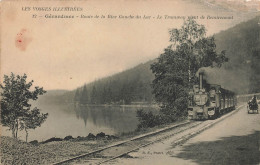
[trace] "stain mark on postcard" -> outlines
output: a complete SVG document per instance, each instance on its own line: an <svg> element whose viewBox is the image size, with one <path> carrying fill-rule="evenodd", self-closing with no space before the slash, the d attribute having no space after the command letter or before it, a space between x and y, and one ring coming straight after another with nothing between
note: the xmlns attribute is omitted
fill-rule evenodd
<svg viewBox="0 0 260 165"><path fill-rule="evenodd" d="M22 51L25 51L27 48L29 44L32 40L32 37L31 39L30 34L28 30L24 28L22 29L21 29L19 33L17 33L15 40L15 46Z"/></svg>

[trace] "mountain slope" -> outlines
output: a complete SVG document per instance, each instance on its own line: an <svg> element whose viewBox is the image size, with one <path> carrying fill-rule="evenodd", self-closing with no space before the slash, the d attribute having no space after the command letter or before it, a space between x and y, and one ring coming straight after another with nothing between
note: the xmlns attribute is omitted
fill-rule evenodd
<svg viewBox="0 0 260 165"><path fill-rule="evenodd" d="M155 78L150 69L150 65L156 60L152 60L128 70L122 72L96 81L79 88L74 91L69 92L64 95L74 95L74 97L69 99L69 101L74 101L91 104L128 104L136 102L152 102L153 98L151 86L151 82ZM82 93L85 93L84 100L81 100L82 96Z"/></svg>
<svg viewBox="0 0 260 165"><path fill-rule="evenodd" d="M216 82L223 85L230 89L238 92L239 93L249 93L260 92L260 23L260 16L246 22L241 23L236 26L225 31L221 32L215 36L216 40L217 48L219 50L226 50L226 54L230 61L222 67L224 68L214 70L216 71L215 75L221 79Z"/></svg>
<svg viewBox="0 0 260 165"><path fill-rule="evenodd" d="M220 68L206 68L208 72L207 78L209 83L219 84L223 87L239 93L260 92L260 40L260 25L259 27L260 18L259 16L246 22L241 23L225 31L223 31L215 35L216 43L218 51L226 50L226 55L229 59L229 62L225 64ZM61 98L60 102L65 100L71 102L75 101L80 102L81 94L84 89L86 94L84 102L92 104L126 104L136 102L153 102L152 90L150 85L154 77L150 69L150 65L157 60L152 60L128 70L122 72L106 78L104 78L86 85L85 90L82 86L76 90L65 93Z"/></svg>

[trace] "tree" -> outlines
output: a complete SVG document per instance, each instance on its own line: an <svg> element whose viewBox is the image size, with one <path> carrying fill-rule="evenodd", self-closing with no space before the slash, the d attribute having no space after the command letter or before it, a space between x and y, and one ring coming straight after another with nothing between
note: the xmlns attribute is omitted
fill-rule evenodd
<svg viewBox="0 0 260 165"><path fill-rule="evenodd" d="M97 104L98 101L97 100L98 96L97 98L97 91L95 85L94 85L91 92L91 104Z"/></svg>
<svg viewBox="0 0 260 165"><path fill-rule="evenodd" d="M112 100L112 94L110 84L107 83L103 88L102 94L101 97L101 103L104 104L110 104Z"/></svg>
<svg viewBox="0 0 260 165"><path fill-rule="evenodd" d="M179 29L172 29L169 31L171 45L165 49L164 53L160 55L156 62L151 65L151 69L155 76L155 78L152 83L153 91L156 100L161 106L161 112L165 115L165 119L168 123L176 120L181 117L185 117L187 113L186 113L188 97L188 89L192 87L194 83L198 81L196 77L196 73L200 67L219 67L228 60L225 56L225 52L223 50L219 55L216 51L216 46L215 42L214 37L206 37L206 30L204 26L197 24L194 19L185 20L183 26Z"/></svg>
<svg viewBox="0 0 260 165"><path fill-rule="evenodd" d="M213 66L221 67L222 63L229 61L225 56L225 51L222 51L219 55L216 51L216 46L214 36L206 37L206 30L204 25L198 25L194 19L189 19L184 22L183 26L179 29L174 28L169 31L170 36L170 40L173 44L170 46L177 52L182 54L182 58L187 60L188 64L187 65L188 79L190 88L196 80L196 73L200 67L210 67L208 66L215 67Z"/></svg>
<svg viewBox="0 0 260 165"><path fill-rule="evenodd" d="M101 95L101 101L100 99L101 103L102 104L106 104L107 102L107 90L105 85L104 85Z"/></svg>
<svg viewBox="0 0 260 165"><path fill-rule="evenodd" d="M25 116L23 116L20 129L24 129L26 133L26 143L28 139L28 133L29 129L34 129L41 126L41 125L47 118L48 114L41 114L38 108L35 108L31 110L26 113Z"/></svg>
<svg viewBox="0 0 260 165"><path fill-rule="evenodd" d="M166 48L164 53L160 55L157 62L151 65L151 71L155 74L155 78L152 83L153 92L155 99L161 106L161 111L164 115L164 123L171 122L175 121L177 118L185 115L185 111L187 103L187 91L189 83L188 81L187 62L183 57L182 59L182 54L172 50L170 47Z"/></svg>
<svg viewBox="0 0 260 165"><path fill-rule="evenodd" d="M120 93L120 100L123 102L120 104L130 104L132 101L132 92L130 83L124 83L122 86Z"/></svg>
<svg viewBox="0 0 260 165"><path fill-rule="evenodd" d="M81 95L80 99L80 103L83 104L88 104L89 102L89 97L86 85L84 85Z"/></svg>
<svg viewBox="0 0 260 165"><path fill-rule="evenodd" d="M47 118L48 114L41 114L38 108L36 107L31 110L31 104L28 103L32 100L38 100L38 95L42 95L47 92L37 86L36 86L34 90L30 91L31 85L32 87L33 80L27 83L26 81L27 75L25 74L22 76L15 76L12 72L10 77L4 74L4 79L3 84L5 85L0 84L1 90L1 121L2 125L8 127L12 132L12 136L17 139L18 129L22 130L25 129L28 137L27 129L34 129L42 124Z"/></svg>
<svg viewBox="0 0 260 165"><path fill-rule="evenodd" d="M80 93L79 89L77 89L74 96L74 102L79 102L80 100Z"/></svg>

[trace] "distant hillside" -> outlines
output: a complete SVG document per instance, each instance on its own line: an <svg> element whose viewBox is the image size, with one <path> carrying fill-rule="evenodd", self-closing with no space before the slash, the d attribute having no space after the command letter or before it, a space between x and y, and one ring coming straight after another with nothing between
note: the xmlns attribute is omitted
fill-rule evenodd
<svg viewBox="0 0 260 165"><path fill-rule="evenodd" d="M253 19L239 24L234 27L215 35L216 43L218 51L226 50L226 54L229 59L229 62L219 69L213 68L208 68L209 74L209 82L222 85L222 87L241 93L256 92L260 92L260 44L259 40L260 36L260 16ZM72 102L75 101L84 103L95 104L126 104L138 102L152 102L154 99L151 92L152 90L150 85L154 77L150 69L150 65L157 60L153 60L122 72L106 78L104 78L86 85L85 87L81 87L73 91L67 92L56 100ZM85 95L84 98L80 96Z"/></svg>
<svg viewBox="0 0 260 165"><path fill-rule="evenodd" d="M215 36L216 40L217 50L226 50L226 56L230 59L228 63L224 65L222 69L215 69L215 76L218 77L216 81L226 87L239 93L249 93L260 92L260 23L260 16L246 22L241 23L236 26L225 31L219 33Z"/></svg>
<svg viewBox="0 0 260 165"><path fill-rule="evenodd" d="M156 60L152 60L143 64L139 64L138 66L132 68L114 75L107 77L85 85L85 86L80 87L75 90L67 92L59 97L56 101L60 101L73 102L75 101L83 103L94 104L138 104L149 103L153 101L154 99L152 94L151 83L154 77L150 69L150 65ZM85 90L84 94L83 93L84 89ZM85 95L84 97L81 95Z"/></svg>
<svg viewBox="0 0 260 165"><path fill-rule="evenodd" d="M66 90L47 90L45 94L44 95L40 95L38 100L36 101L39 103L43 103L58 102L63 102L65 100L69 100L69 97L74 97L69 95L70 91Z"/></svg>
<svg viewBox="0 0 260 165"><path fill-rule="evenodd" d="M61 95L66 94L64 93L68 92L68 90L64 90L60 89L62 90L47 90L45 94L43 95L47 96L46 95L50 96Z"/></svg>

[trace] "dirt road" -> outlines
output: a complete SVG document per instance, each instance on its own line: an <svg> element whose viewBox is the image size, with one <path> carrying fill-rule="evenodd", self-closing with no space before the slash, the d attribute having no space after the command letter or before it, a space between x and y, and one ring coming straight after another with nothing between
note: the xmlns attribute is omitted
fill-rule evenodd
<svg viewBox="0 0 260 165"><path fill-rule="evenodd" d="M105 164L145 164L149 165L154 164L162 165L169 164L185 165L196 164L222 164L226 165L239 164L243 165L252 164L260 164L260 114L247 114L246 107L240 109L237 113L220 122L196 136L190 139L181 145L176 145L172 143L183 135L175 136L141 149L136 152L129 153L129 158L121 158Z"/></svg>

